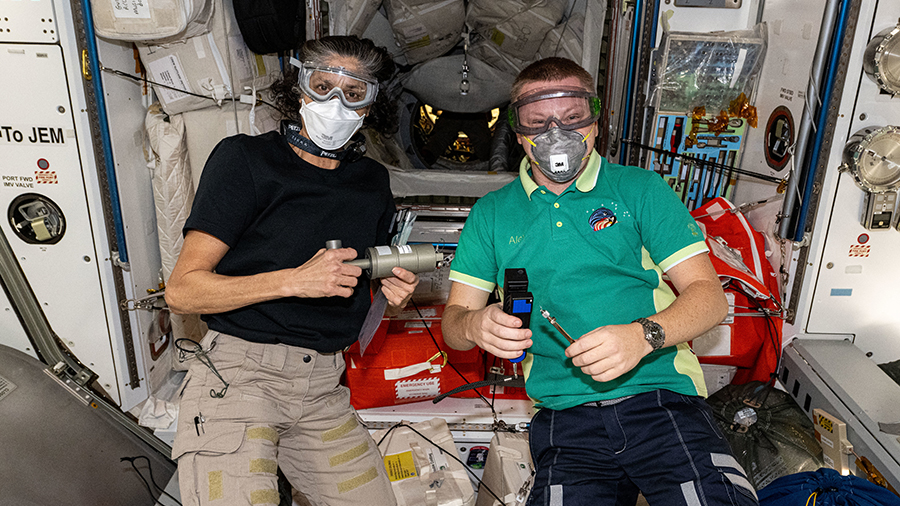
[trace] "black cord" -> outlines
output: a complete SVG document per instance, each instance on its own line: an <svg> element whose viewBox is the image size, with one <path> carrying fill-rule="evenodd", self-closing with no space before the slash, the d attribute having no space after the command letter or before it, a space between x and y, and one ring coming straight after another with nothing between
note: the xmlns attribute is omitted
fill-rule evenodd
<svg viewBox="0 0 900 506"><path fill-rule="evenodd" d="M157 503L161 503L156 496L154 496L149 484L141 471L137 467L135 464L135 460L139 459L143 459L147 461L148 471L151 481L156 489L179 505L179 506L183 505L179 500L172 496L156 483L152 471L152 464L148 457L141 455L134 457L121 457L119 461L128 461L140 477L152 499Z"/></svg>
<svg viewBox="0 0 900 506"><path fill-rule="evenodd" d="M119 70L106 67L101 65L100 68L103 71L138 82L150 84L196 97L210 100L214 102L219 102L216 98L205 95L195 93L183 89L152 81L142 76L133 75ZM254 97L256 102L269 106L279 111L283 115L287 115L273 104L261 99ZM240 101L240 98L226 97L223 101Z"/></svg>
<svg viewBox="0 0 900 506"><path fill-rule="evenodd" d="M553 51L553 56L559 56L558 51L567 28L572 16L571 9L567 14L566 20L562 27L560 31L559 39L557 41ZM574 10L574 1L571 6Z"/></svg>
<svg viewBox="0 0 900 506"><path fill-rule="evenodd" d="M504 376L504 377L497 379L484 380L471 383L467 383L451 390L441 394L431 401L436 404L447 397L466 390L481 388L487 386L493 386L497 385L506 386L505 383L512 383L518 381L511 376ZM524 384L517 384L515 385L509 385L507 386L522 388Z"/></svg>
<svg viewBox="0 0 900 506"><path fill-rule="evenodd" d="M770 374L770 382L776 379L782 367L782 359L781 346L776 342L777 328L772 316L759 302L756 298L749 295L742 290L741 291L748 299L755 309L765 315L767 327L769 331L769 336L773 346L773 350L775 354L776 362L775 370Z"/></svg>
<svg viewBox="0 0 900 506"><path fill-rule="evenodd" d="M780 345L776 342L777 328L772 316L756 298L746 292L741 285L732 279L728 283L727 287L737 293L744 295L757 311L764 315L769 336L775 355L776 361L775 370L770 373L770 377L768 381L756 388L752 394L752 398L747 399L757 406L761 406L767 398L769 393L774 387L777 377L782 366L782 355Z"/></svg>
<svg viewBox="0 0 900 506"><path fill-rule="evenodd" d="M441 447L409 425L401 422L390 427L376 444L380 447L380 446L388 435L395 429L399 427L404 427L408 428L444 454L448 455L461 464L464 469L476 480L478 481L479 485L484 487L492 496L498 500L501 505L505 502L499 497L464 463L457 457L444 451Z"/></svg>
<svg viewBox="0 0 900 506"><path fill-rule="evenodd" d="M782 182L782 179L776 177L758 173L736 167L733 167L702 159L683 153L672 152L646 145L640 143L629 139L621 139L622 143L628 144L653 153L667 155L685 161L690 161L695 163L702 167L709 167L732 171L740 174L777 184Z"/></svg>
<svg viewBox="0 0 900 506"><path fill-rule="evenodd" d="M191 354L211 371L224 385L220 391L216 392L215 389L210 389L210 396L219 399L224 397L230 385L221 375L207 354L210 351L215 347L215 340L212 341L209 350L203 350L202 345L194 340L187 338L180 338L175 340L175 345L180 354L179 358L183 358L187 354ZM185 342L190 343L191 348L184 348L181 343Z"/></svg>
<svg viewBox="0 0 900 506"><path fill-rule="evenodd" d="M411 302L419 317L422 321L424 326L438 350L443 353L443 349L439 345L428 324L415 302L411 301ZM494 419L496 420L497 415L494 406L493 402L489 402L481 393L476 390L475 391L478 395L490 408ZM448 360L448 364L463 380L467 385L472 383L455 367L453 363Z"/></svg>

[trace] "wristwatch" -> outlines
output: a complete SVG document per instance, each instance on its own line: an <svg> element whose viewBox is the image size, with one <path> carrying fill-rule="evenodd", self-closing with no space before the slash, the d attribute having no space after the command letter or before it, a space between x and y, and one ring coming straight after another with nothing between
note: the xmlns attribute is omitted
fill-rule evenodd
<svg viewBox="0 0 900 506"><path fill-rule="evenodd" d="M665 342L665 331L659 324L646 318L637 318L631 323L639 323L642 325L644 332L644 337L651 346L654 351L658 350L664 346Z"/></svg>

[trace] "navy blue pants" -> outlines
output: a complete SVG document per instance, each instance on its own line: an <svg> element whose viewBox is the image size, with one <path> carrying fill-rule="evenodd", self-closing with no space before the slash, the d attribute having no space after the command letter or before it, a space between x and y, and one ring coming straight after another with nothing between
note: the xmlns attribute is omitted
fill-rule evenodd
<svg viewBox="0 0 900 506"><path fill-rule="evenodd" d="M604 406L584 405L562 410L541 409L533 418L530 429L531 452L537 471L528 506L634 506L639 490L652 506L712 506L727 505L754 506L758 504L756 494L743 469L733 457L729 444L717 426L708 404L700 397L683 395L664 390L635 395L617 404Z"/></svg>

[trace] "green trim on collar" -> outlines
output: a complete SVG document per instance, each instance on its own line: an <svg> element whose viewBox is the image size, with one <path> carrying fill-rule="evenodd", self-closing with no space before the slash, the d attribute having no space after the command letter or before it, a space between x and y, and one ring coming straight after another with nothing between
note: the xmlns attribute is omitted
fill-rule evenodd
<svg viewBox="0 0 900 506"><path fill-rule="evenodd" d="M598 176L604 160L595 150L592 150L587 164L585 168L577 178L575 184L576 188L583 193L590 192L595 187ZM529 159L526 155L520 163L519 172L519 178L523 188L530 201L531 194L540 187L537 184L530 175L531 164Z"/></svg>
<svg viewBox="0 0 900 506"><path fill-rule="evenodd" d="M576 188L583 193L589 192L594 189L604 160L597 152L596 150L592 150L588 163L583 171L576 180Z"/></svg>
<svg viewBox="0 0 900 506"><path fill-rule="evenodd" d="M531 166L530 159L526 155L520 163L519 172L519 179L528 198L531 199L531 195L538 187L538 186L529 174Z"/></svg>

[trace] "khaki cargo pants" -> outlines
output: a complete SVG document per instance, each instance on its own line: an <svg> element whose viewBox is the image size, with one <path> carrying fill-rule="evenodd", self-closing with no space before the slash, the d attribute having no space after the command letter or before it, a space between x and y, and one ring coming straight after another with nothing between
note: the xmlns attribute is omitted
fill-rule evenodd
<svg viewBox="0 0 900 506"><path fill-rule="evenodd" d="M326 354L291 346L253 343L211 330L201 344L214 365L229 386L223 398L212 398L211 391L220 392L224 384L208 367L194 358L182 388L177 431L172 458L177 459L182 501L185 506L277 505L279 501L276 471L279 466L294 488L302 492L313 505L345 505L376 506L397 504L379 452L367 430L359 424L355 411L349 404L349 390L339 384L345 366L342 353Z"/></svg>

